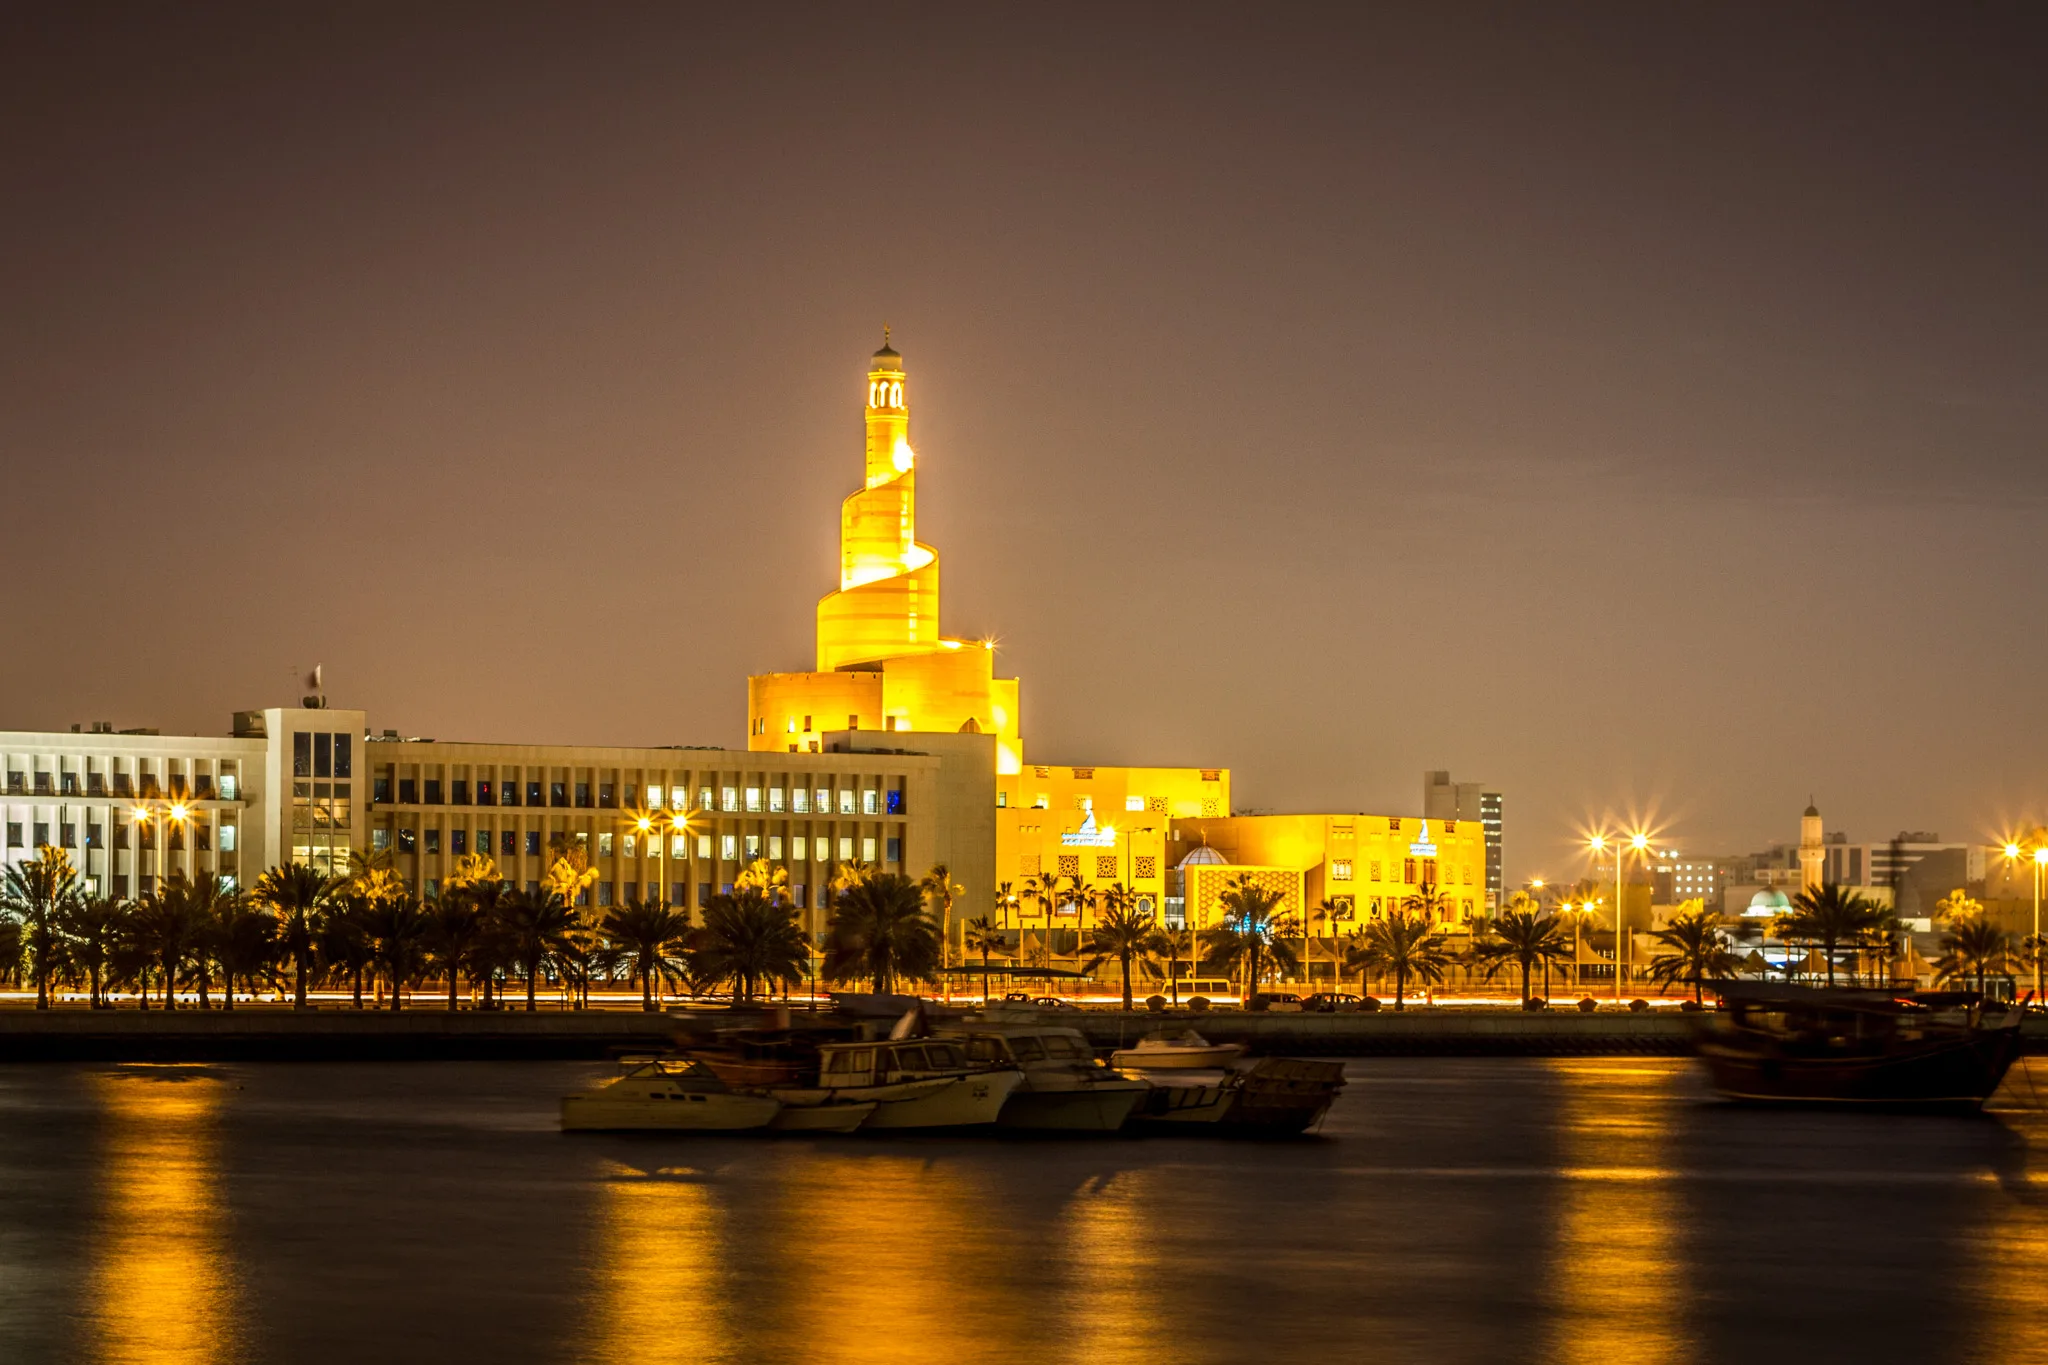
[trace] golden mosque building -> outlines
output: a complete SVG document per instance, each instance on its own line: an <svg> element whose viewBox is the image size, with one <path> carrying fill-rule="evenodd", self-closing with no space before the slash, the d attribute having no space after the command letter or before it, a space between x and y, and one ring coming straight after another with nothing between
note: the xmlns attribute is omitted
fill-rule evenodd
<svg viewBox="0 0 2048 1365"><path fill-rule="evenodd" d="M1172 926L1215 924L1218 895L1232 877L1247 874L1283 893L1287 914L1308 915L1318 935L1334 935L1391 907L1421 884L1432 883L1448 897L1454 922L1485 912L1487 850L1480 822L1361 814L1233 815L1228 768L1037 764L1026 751L1019 679L998 676L993 642L947 638L941 631L939 553L916 538L917 458L910 435L910 383L902 358L886 337L866 376L862 483L841 504L839 585L817 602L814 671L753 676L748 685L749 750L761 753L936 753L955 775L938 783L954 801L983 802L986 821L961 810L946 817L949 872L965 890L954 920L988 913L1009 929L1087 929L1092 917L1088 893L1121 883Z"/></svg>

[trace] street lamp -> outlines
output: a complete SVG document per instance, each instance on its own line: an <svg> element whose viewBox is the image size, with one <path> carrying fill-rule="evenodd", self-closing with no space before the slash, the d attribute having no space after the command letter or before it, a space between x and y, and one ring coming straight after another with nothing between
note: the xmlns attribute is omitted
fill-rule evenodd
<svg viewBox="0 0 2048 1365"><path fill-rule="evenodd" d="M1627 943L1624 925L1623 891L1624 857L1626 852L1644 853L1649 847L1649 836L1642 832L1634 832L1624 841L1618 838L1611 840L1597 833L1589 838L1589 847L1596 854L1612 850L1615 861L1615 923L1616 945L1615 996L1617 1004L1621 1002L1623 980L1627 965Z"/></svg>
<svg viewBox="0 0 2048 1365"><path fill-rule="evenodd" d="M2041 999L2043 976L2041 930L2041 903L2044 869L2048 869L2048 842L2037 842L2030 855L2025 853L2017 842L2005 845L2004 854L2009 862L2018 861L2024 857L2033 864L2033 932L2030 946L2034 969L2034 995L2037 1000ZM2037 830L2036 839L2041 838Z"/></svg>
<svg viewBox="0 0 2048 1365"><path fill-rule="evenodd" d="M687 832L689 818L681 812L641 812L631 817L630 823L647 841L655 844L657 867L657 886L664 905L669 903L669 885L666 870L668 841L673 835Z"/></svg>

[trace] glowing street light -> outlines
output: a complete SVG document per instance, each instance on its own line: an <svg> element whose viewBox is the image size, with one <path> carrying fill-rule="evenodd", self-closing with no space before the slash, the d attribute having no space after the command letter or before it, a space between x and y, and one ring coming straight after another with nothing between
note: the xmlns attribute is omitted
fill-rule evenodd
<svg viewBox="0 0 2048 1365"><path fill-rule="evenodd" d="M1628 964L1627 938L1624 926L1623 897L1624 858L1626 853L1633 852L1640 856L1650 849L1650 835L1638 830L1624 839L1595 834L1588 838L1589 849L1595 854L1612 851L1615 859L1615 929L1616 941L1615 964L1615 998L1618 1005L1622 998L1622 987Z"/></svg>
<svg viewBox="0 0 2048 1365"><path fill-rule="evenodd" d="M2003 853L2008 862L2029 861L2033 864L2033 930L2030 948L2034 970L2034 996L2038 1001L2042 996L2043 972L2041 930L2041 904L2044 870L2048 870L2048 842L2042 842L2043 831L2035 831L2036 844L2030 852L2023 850L2018 842L2007 842Z"/></svg>

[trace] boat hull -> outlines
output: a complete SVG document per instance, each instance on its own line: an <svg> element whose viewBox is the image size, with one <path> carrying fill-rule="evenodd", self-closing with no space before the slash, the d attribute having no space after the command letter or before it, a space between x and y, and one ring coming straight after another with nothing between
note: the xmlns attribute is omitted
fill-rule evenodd
<svg viewBox="0 0 2048 1365"><path fill-rule="evenodd" d="M1023 1079L1017 1071L995 1071L959 1077L931 1093L915 1098L880 1104L862 1126L862 1131L947 1129L989 1126L996 1124L1008 1099Z"/></svg>
<svg viewBox="0 0 2048 1365"><path fill-rule="evenodd" d="M1000 1112L999 1125L1005 1128L1028 1131L1113 1133L1121 1130L1150 1089L1142 1084L1119 1085L1103 1084L1060 1090L1034 1089L1028 1083L1012 1093Z"/></svg>
<svg viewBox="0 0 2048 1365"><path fill-rule="evenodd" d="M2019 1052L2020 1042L2017 1028L2000 1028L1931 1042L1906 1051L1871 1056L1805 1057L1768 1049L1747 1048L1709 1034L1698 1041L1696 1052L1717 1092L1728 1100L1754 1104L1953 1109L1979 1109L1997 1089Z"/></svg>
<svg viewBox="0 0 2048 1365"><path fill-rule="evenodd" d="M1195 1047L1164 1047L1123 1049L1111 1053L1110 1065L1117 1068L1141 1068L1147 1070L1211 1070L1228 1066L1242 1054L1243 1046L1235 1044L1218 1044Z"/></svg>
<svg viewBox="0 0 2048 1365"><path fill-rule="evenodd" d="M862 1103L846 1102L801 1106L784 1106L768 1126L772 1132L850 1133L860 1128L879 1106L875 1101Z"/></svg>

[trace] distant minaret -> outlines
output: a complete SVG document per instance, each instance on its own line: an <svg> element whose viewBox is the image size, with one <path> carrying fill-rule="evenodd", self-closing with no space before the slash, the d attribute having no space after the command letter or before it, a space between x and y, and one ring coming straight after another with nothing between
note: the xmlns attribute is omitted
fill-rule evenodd
<svg viewBox="0 0 2048 1365"><path fill-rule="evenodd" d="M1823 870L1825 855L1822 816L1811 800L1802 817L1799 856L1801 875L1801 887L1803 891L1816 891L1823 885Z"/></svg>

